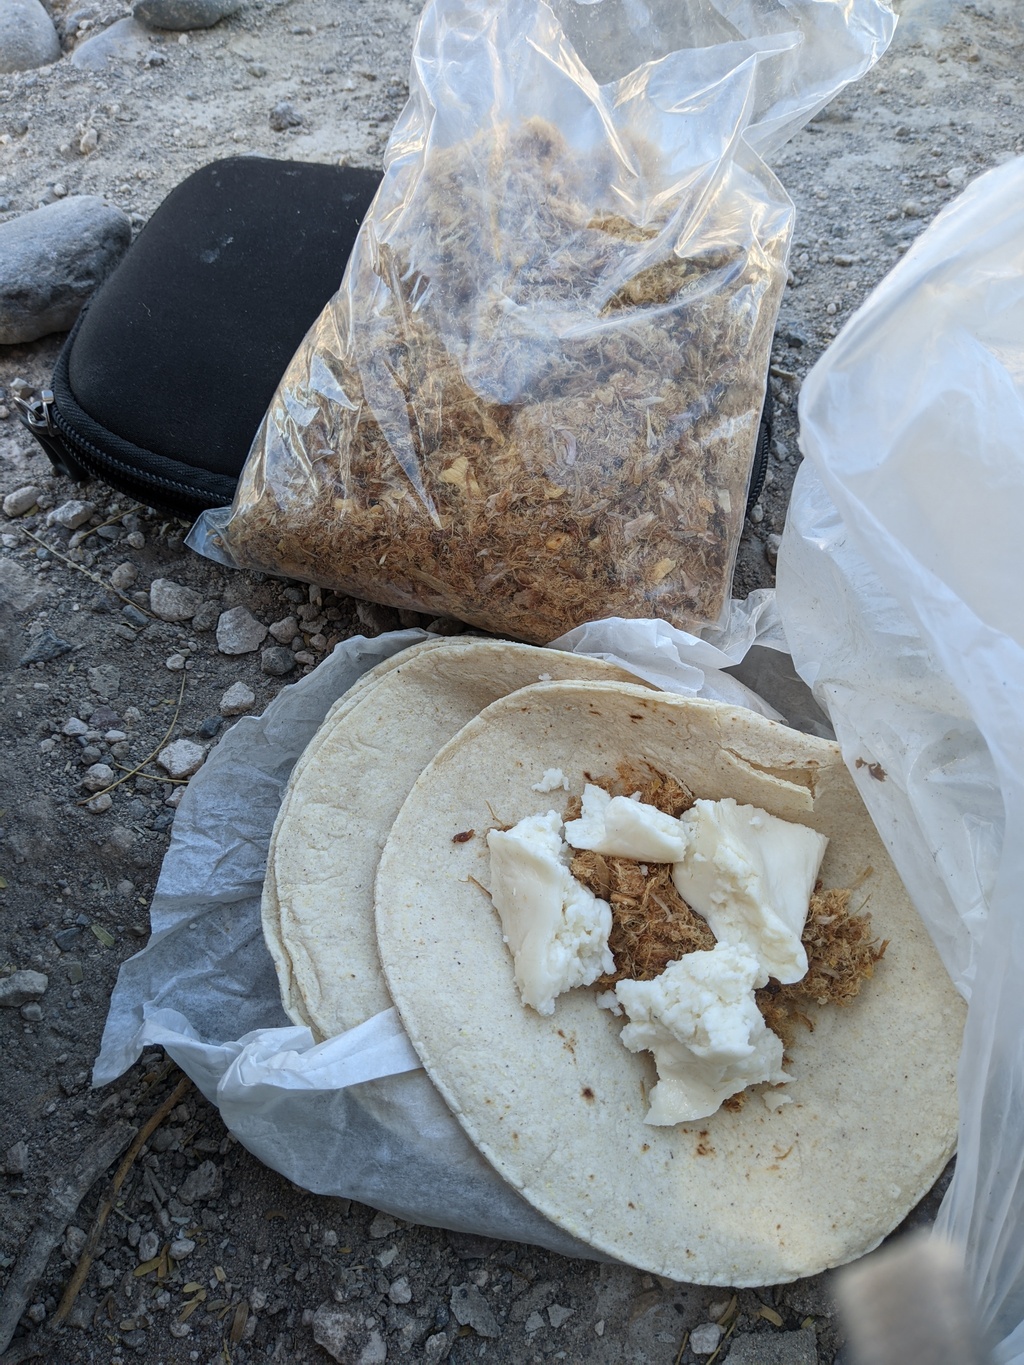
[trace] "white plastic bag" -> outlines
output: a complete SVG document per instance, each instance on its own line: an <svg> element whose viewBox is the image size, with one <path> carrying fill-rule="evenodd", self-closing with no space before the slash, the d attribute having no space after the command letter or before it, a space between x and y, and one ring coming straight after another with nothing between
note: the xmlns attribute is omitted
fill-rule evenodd
<svg viewBox="0 0 1024 1365"><path fill-rule="evenodd" d="M970 1002L959 1080L961 1116L956 1174L940 1212L939 1227L963 1246L984 1325L997 1341L1000 1365L1024 1360L1024 627L1024 159L984 175L944 211L846 327L804 383L800 404L801 442L807 461L798 475L779 558L778 604L796 667L829 714L860 791L952 975Z"/></svg>

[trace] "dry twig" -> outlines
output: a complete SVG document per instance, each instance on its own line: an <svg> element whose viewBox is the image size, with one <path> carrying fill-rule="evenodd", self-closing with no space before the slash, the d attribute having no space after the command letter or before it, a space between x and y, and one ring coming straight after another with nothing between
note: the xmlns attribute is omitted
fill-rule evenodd
<svg viewBox="0 0 1024 1365"><path fill-rule="evenodd" d="M52 1252L91 1186L124 1149L133 1134L128 1123L115 1123L79 1157L69 1173L51 1186L36 1226L25 1245L8 1281L0 1307L0 1352L7 1347Z"/></svg>
<svg viewBox="0 0 1024 1365"><path fill-rule="evenodd" d="M154 619L158 619L150 612L100 576L66 556L27 528L15 523L18 530L67 566L79 572L96 584L117 595L121 600ZM102 525L112 524L108 522Z"/></svg>
<svg viewBox="0 0 1024 1365"><path fill-rule="evenodd" d="M134 775L138 774L160 751L168 741L175 728L182 703L187 673L183 672L177 701L172 719L166 732L154 748L134 767L124 772L122 776L99 792L92 793L87 797L78 800L77 805L85 805L96 797L110 792ZM168 781L174 782L178 779L167 778ZM160 778L155 780L166 780Z"/></svg>
<svg viewBox="0 0 1024 1365"><path fill-rule="evenodd" d="M87 1276L105 1223L113 1207L123 1182L142 1148L156 1129L178 1104L191 1086L191 1080L183 1075L178 1083L137 1133L111 1181L110 1187L99 1205L82 1253L51 1321L52 1326L57 1327L66 1319Z"/></svg>

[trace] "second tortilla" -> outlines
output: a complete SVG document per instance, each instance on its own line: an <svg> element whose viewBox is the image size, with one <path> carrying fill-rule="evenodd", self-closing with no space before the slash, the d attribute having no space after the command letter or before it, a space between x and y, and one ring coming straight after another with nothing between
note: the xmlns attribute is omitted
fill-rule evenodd
<svg viewBox="0 0 1024 1365"><path fill-rule="evenodd" d="M353 704L334 713L309 747L275 825L263 905L264 931L277 967L285 1009L295 1022L306 1024L322 1039L358 1025L392 1004L378 960L373 914L373 887L378 861L394 819L423 768L460 728L495 700L543 678L638 680L624 670L601 660L507 641L462 640L396 659Z"/></svg>

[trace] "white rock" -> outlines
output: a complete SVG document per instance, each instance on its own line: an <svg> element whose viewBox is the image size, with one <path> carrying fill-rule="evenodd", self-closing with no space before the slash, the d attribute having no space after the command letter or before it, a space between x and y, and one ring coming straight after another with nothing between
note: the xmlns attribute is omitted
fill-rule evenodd
<svg viewBox="0 0 1024 1365"><path fill-rule="evenodd" d="M704 1323L695 1327L691 1332L689 1342L690 1349L696 1356L711 1355L717 1348L722 1336L722 1329L717 1323Z"/></svg>
<svg viewBox="0 0 1024 1365"><path fill-rule="evenodd" d="M70 500L51 511L47 517L47 525L59 525L67 529L74 530L83 525L93 514L95 510L93 503L76 500Z"/></svg>
<svg viewBox="0 0 1024 1365"><path fill-rule="evenodd" d="M556 1304L548 1307L547 1312L550 1323L553 1328L560 1328L572 1315L574 1310L566 1306Z"/></svg>
<svg viewBox="0 0 1024 1365"><path fill-rule="evenodd" d="M140 1263L152 1260L158 1254L160 1246L160 1235L154 1230L149 1230L141 1234L137 1249L138 1258Z"/></svg>
<svg viewBox="0 0 1024 1365"><path fill-rule="evenodd" d="M77 717L71 717L62 728L62 733L67 736L72 737L83 736L88 733L89 728L87 724Z"/></svg>
<svg viewBox="0 0 1024 1365"><path fill-rule="evenodd" d="M180 671L184 670L186 662L185 658L181 653L176 653L165 659L165 667L171 671Z"/></svg>
<svg viewBox="0 0 1024 1365"><path fill-rule="evenodd" d="M165 621L173 622L191 619L202 604L202 596L193 590L172 580L160 578L153 581L150 587L150 607L154 615Z"/></svg>
<svg viewBox="0 0 1024 1365"><path fill-rule="evenodd" d="M161 751L156 760L172 778L185 778L195 773L204 761L205 751L201 745L186 739L180 739L173 742Z"/></svg>
<svg viewBox="0 0 1024 1365"><path fill-rule="evenodd" d="M14 491L6 496L3 501L3 510L5 515L11 518L19 517L35 506L41 490L33 485L26 485Z"/></svg>
<svg viewBox="0 0 1024 1365"><path fill-rule="evenodd" d="M234 655L256 652L268 634L267 627L257 620L249 610L243 606L236 606L221 614L217 624L216 635L218 648L223 654Z"/></svg>
<svg viewBox="0 0 1024 1365"><path fill-rule="evenodd" d="M104 792L95 796L86 803L85 807L90 813L99 814L104 813L112 807L113 800L109 793Z"/></svg>
<svg viewBox="0 0 1024 1365"><path fill-rule="evenodd" d="M195 1250L196 1242L189 1238L180 1238L171 1242L169 1249L171 1257L179 1261L185 1259Z"/></svg>
<svg viewBox="0 0 1024 1365"><path fill-rule="evenodd" d="M256 699L254 691L240 680L229 687L220 700L219 707L220 713L224 716L232 716L241 714L251 709Z"/></svg>
<svg viewBox="0 0 1024 1365"><path fill-rule="evenodd" d="M94 763L87 769L81 781L81 785L87 790L97 792L111 784L115 779L116 775L113 769L109 765L102 763Z"/></svg>

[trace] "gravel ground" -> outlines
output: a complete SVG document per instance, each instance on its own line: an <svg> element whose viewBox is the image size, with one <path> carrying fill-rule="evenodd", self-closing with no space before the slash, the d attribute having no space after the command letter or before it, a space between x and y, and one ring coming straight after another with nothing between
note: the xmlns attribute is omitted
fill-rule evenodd
<svg viewBox="0 0 1024 1365"><path fill-rule="evenodd" d="M181 1092L128 1169L59 1342L45 1336L109 1184L110 1151L83 1199L74 1170L99 1140L116 1143L158 1111L181 1078L154 1052L104 1092L89 1089L89 1075L118 966L147 939L147 909L182 786L153 760L169 736L210 749L241 705L255 712L345 636L397 626L399 614L210 565L183 548L185 528L94 484L83 488L57 477L4 403L19 379L35 386L47 381L60 337L0 349L0 498L31 486L29 509L0 519L0 973L37 972L21 1004L0 1009L7 1097L0 1120L0 1268L15 1276L35 1226L53 1225L55 1238L16 1335L11 1358L80 1362L373 1362L397 1359L678 1364L715 1359L800 1365L841 1359L842 1340L826 1278L738 1294L669 1283L639 1272L405 1224L348 1201L313 1197L262 1167L227 1134L217 1113L190 1087ZM66 54L59 62L0 82L0 222L67 193L101 193L140 226L170 188L201 163L239 151L375 165L403 99L415 5L399 0L340 5L329 0L256 1L208 30L152 36L96 73L74 67L69 53L124 12L108 0L68 5L50 5ZM894 45L870 77L835 100L781 155L776 165L800 212L771 373L778 415L768 486L744 530L735 593L769 583L799 453L794 419L801 379L849 315L931 219L972 177L1022 151L1023 15L1014 0L958 4L906 4ZM292 671L262 649L228 655L217 621L239 607L267 626L297 617ZM137 771L90 811L90 768L121 763ZM190 617L174 621L173 593L159 579L192 589ZM274 132L271 113L287 102L302 121ZM940 1189L911 1218L933 1215Z"/></svg>

